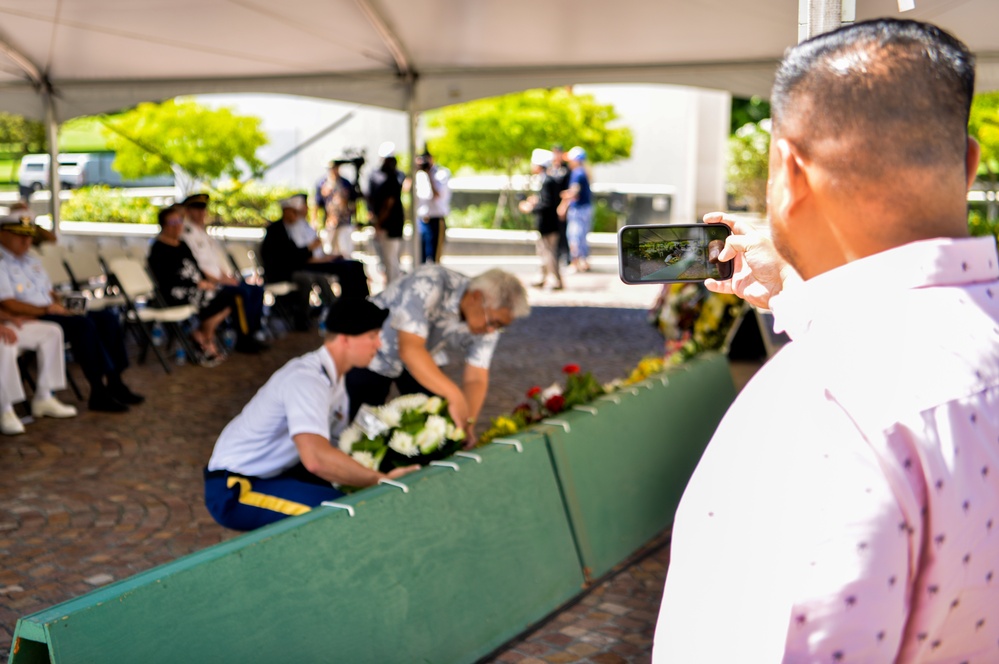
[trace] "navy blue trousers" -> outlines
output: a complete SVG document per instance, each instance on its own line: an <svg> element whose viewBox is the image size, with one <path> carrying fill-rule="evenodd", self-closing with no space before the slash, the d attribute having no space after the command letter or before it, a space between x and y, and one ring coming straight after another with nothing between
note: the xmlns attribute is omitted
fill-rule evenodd
<svg viewBox="0 0 999 664"><path fill-rule="evenodd" d="M63 330L65 340L70 343L74 359L80 366L91 388L101 391L106 377L112 383L120 379L120 374L129 366L122 329L117 314L110 310L88 312L85 316L44 315L40 319L58 323Z"/></svg>
<svg viewBox="0 0 999 664"><path fill-rule="evenodd" d="M230 293L239 298L239 303L234 305L234 309L231 316L240 335L252 335L261 329L261 321L263 313L264 291L263 286L253 285L242 282L236 285L222 287L222 293Z"/></svg>
<svg viewBox="0 0 999 664"><path fill-rule="evenodd" d="M212 517L221 525L235 530L249 531L288 517L306 513L323 502L344 496L328 482L310 473L300 464L279 475L271 478L248 477L226 471L205 471L205 504Z"/></svg>

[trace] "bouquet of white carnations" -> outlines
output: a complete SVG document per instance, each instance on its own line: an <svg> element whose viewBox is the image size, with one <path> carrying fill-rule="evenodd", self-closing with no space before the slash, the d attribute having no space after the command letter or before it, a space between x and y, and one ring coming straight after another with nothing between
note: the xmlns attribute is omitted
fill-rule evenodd
<svg viewBox="0 0 999 664"><path fill-rule="evenodd" d="M434 460L445 458L459 449L465 438L465 430L456 426L448 413L446 400L421 394L407 394L379 407L362 406L352 424L343 431L339 438L339 448L363 466L383 472L387 472L397 467L416 464L425 465Z"/></svg>

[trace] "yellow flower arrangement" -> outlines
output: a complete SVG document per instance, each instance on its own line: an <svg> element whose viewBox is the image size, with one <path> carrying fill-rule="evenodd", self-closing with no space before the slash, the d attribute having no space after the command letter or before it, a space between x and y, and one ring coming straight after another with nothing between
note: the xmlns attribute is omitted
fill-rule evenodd
<svg viewBox="0 0 999 664"><path fill-rule="evenodd" d="M662 372L665 367L664 357L651 356L642 359L623 382L626 385L631 385L642 381L655 374Z"/></svg>

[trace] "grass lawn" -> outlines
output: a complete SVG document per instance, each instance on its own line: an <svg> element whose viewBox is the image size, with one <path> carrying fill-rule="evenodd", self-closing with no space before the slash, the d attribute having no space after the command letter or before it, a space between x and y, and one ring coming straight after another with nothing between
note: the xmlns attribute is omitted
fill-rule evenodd
<svg viewBox="0 0 999 664"><path fill-rule="evenodd" d="M102 130L103 126L96 117L80 117L66 122L60 127L59 138L60 152L104 152L109 150L107 141Z"/></svg>
<svg viewBox="0 0 999 664"><path fill-rule="evenodd" d="M19 160L11 160L0 160L0 185L7 184L17 184L18 176L18 170Z"/></svg>

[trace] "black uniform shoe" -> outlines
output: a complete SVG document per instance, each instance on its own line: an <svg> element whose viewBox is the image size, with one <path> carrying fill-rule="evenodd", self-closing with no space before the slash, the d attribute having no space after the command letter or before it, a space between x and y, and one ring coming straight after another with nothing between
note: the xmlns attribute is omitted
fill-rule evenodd
<svg viewBox="0 0 999 664"><path fill-rule="evenodd" d="M99 392L91 395L88 402L88 406L89 410L99 412L119 413L128 411L129 407L117 399L107 392Z"/></svg>
<svg viewBox="0 0 999 664"><path fill-rule="evenodd" d="M145 397L131 391L124 383L119 382L115 384L108 385L108 393L113 399L127 405L137 405L145 402Z"/></svg>
<svg viewBox="0 0 999 664"><path fill-rule="evenodd" d="M249 336L245 336L238 339L234 346L235 352L250 354L257 354L270 348L269 345Z"/></svg>

